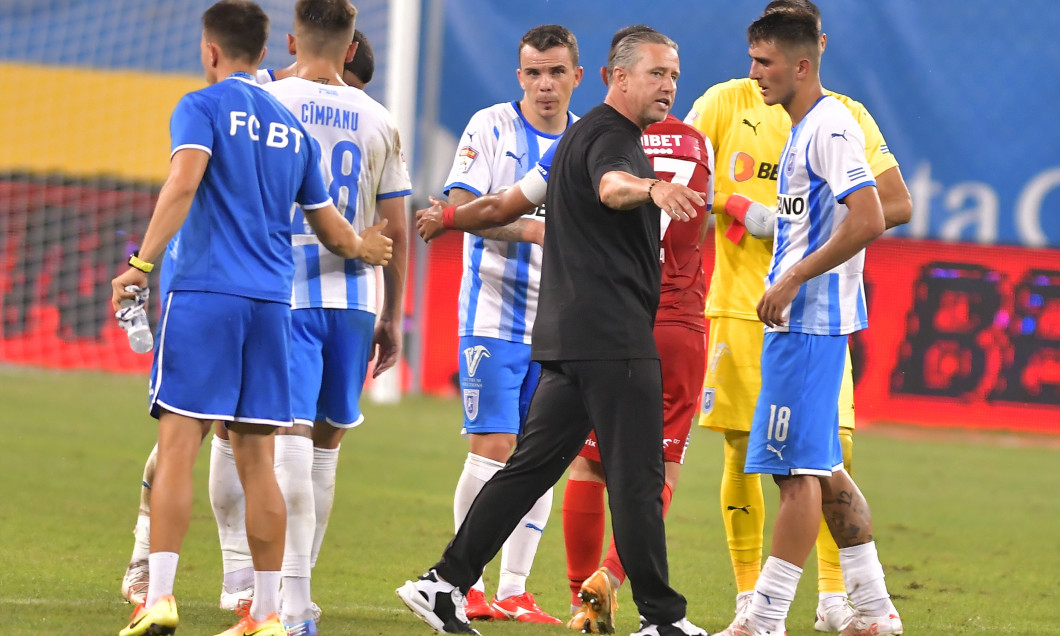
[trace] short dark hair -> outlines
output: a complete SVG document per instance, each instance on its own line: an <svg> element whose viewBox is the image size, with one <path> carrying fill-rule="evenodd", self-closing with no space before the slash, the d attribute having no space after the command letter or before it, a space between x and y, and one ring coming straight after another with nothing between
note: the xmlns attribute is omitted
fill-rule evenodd
<svg viewBox="0 0 1060 636"><path fill-rule="evenodd" d="M639 46L643 44L663 44L677 50L678 46L672 39L653 29L645 31L637 31L620 38L610 52L608 62L607 73L610 78L615 68L620 67L628 69L640 58Z"/></svg>
<svg viewBox="0 0 1060 636"><path fill-rule="evenodd" d="M615 33L611 41L610 47L609 51L613 51L620 41L626 37L633 34L638 33L657 32L654 28L644 25L631 25L621 29Z"/></svg>
<svg viewBox="0 0 1060 636"><path fill-rule="evenodd" d="M338 45L340 39L343 46L348 46L355 28L357 9L347 0L298 0L295 5L295 28L301 45L309 48L311 53L319 54L326 48Z"/></svg>
<svg viewBox="0 0 1060 636"><path fill-rule="evenodd" d="M821 17L819 8L811 0L771 0L766 6L762 15L776 11L803 11L811 14L819 21Z"/></svg>
<svg viewBox="0 0 1060 636"><path fill-rule="evenodd" d="M344 70L353 74L365 84L368 84L373 78L375 67L374 53L367 37L359 30L355 30L352 41L358 44L355 54L352 60L344 64Z"/></svg>
<svg viewBox="0 0 1060 636"><path fill-rule="evenodd" d="M570 50L573 66L578 67L579 54L577 40L573 33L564 26L554 25L540 25L529 30L520 41L517 53L517 60L521 53L522 48L527 45L539 51L544 51L556 47L564 47Z"/></svg>
<svg viewBox="0 0 1060 636"><path fill-rule="evenodd" d="M256 64L259 60L267 42L269 30L269 20L267 15L259 5L249 0L220 0L205 11L202 17L203 30L220 48L225 55L232 59Z"/></svg>
<svg viewBox="0 0 1060 636"><path fill-rule="evenodd" d="M818 25L818 18L811 12L794 8L765 12L749 26L747 32L747 38L750 45L759 42L773 42L779 46L796 47L804 47L811 51L818 51L820 32Z"/></svg>

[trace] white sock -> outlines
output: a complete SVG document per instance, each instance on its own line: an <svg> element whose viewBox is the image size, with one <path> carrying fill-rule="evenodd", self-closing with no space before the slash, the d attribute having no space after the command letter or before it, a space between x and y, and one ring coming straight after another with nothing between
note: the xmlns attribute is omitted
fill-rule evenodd
<svg viewBox="0 0 1060 636"><path fill-rule="evenodd" d="M821 592L819 595L819 607L826 608L847 603L847 595L844 593L835 593Z"/></svg>
<svg viewBox="0 0 1060 636"><path fill-rule="evenodd" d="M255 592L249 615L255 621L264 621L270 614L279 612L279 598L281 582L281 572L272 571L260 572L255 570L254 575Z"/></svg>
<svg viewBox="0 0 1060 636"><path fill-rule="evenodd" d="M474 500L486 482L505 465L504 464L469 452L455 490L454 499L454 524L456 531L461 526ZM484 593L484 583L481 576L472 587L477 590Z"/></svg>
<svg viewBox="0 0 1060 636"><path fill-rule="evenodd" d="M275 441L275 472L287 509L286 537L282 566L283 582L281 592L285 617L298 618L309 612L311 602L309 598L310 557L316 521L312 479L313 447L311 439L293 435L277 435Z"/></svg>
<svg viewBox="0 0 1060 636"><path fill-rule="evenodd" d="M230 442L214 436L211 443L209 483L209 492L211 504L217 524L222 556L223 571L228 579L228 574L253 567L245 526L245 495L237 472ZM226 589L231 592L239 589L230 587L226 582Z"/></svg>
<svg viewBox="0 0 1060 636"><path fill-rule="evenodd" d="M311 567L315 567L325 533L327 528L334 502L337 466L341 445L335 449L313 448L312 481L315 510L315 527L311 555Z"/></svg>
<svg viewBox="0 0 1060 636"><path fill-rule="evenodd" d="M761 628L770 629L786 618L803 569L770 555L766 560L756 585L750 608L751 617Z"/></svg>
<svg viewBox="0 0 1060 636"><path fill-rule="evenodd" d="M523 518L503 545L500 575L496 597L501 600L526 593L525 583L529 574L552 507L553 499L553 489L549 488L536 502Z"/></svg>
<svg viewBox="0 0 1060 636"><path fill-rule="evenodd" d="M896 612L885 585L883 569L878 557L875 541L864 544L840 549L839 554L845 584L851 603L863 614L869 616L883 616Z"/></svg>
<svg viewBox="0 0 1060 636"><path fill-rule="evenodd" d="M311 581L310 577L299 577L284 575L282 579L281 594L282 621L288 625L296 624L312 618Z"/></svg>
<svg viewBox="0 0 1060 636"><path fill-rule="evenodd" d="M161 597L172 594L179 557L179 553L171 552L156 552L149 555L149 584L148 591L145 601L145 607L151 608Z"/></svg>
<svg viewBox="0 0 1060 636"><path fill-rule="evenodd" d="M134 529L134 546L130 561L131 563L148 559L150 552L150 516L142 514L138 516L136 525Z"/></svg>

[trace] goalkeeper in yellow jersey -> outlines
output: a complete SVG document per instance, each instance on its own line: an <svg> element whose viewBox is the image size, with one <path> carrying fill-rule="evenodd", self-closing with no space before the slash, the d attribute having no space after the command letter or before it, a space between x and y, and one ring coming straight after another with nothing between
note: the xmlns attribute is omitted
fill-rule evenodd
<svg viewBox="0 0 1060 636"><path fill-rule="evenodd" d="M749 435L759 389L764 331L756 311L772 255L773 210L777 197L777 168L792 123L781 105L767 106L754 79L734 79L711 87L696 101L686 120L714 144L718 169L715 179L715 265L705 307L710 329L700 426L724 433L724 469L721 485L721 509L737 585L737 612L751 599L760 572L763 546L764 502L760 475L743 473ZM888 228L908 222L912 209L910 196L897 164L874 120L862 104L847 97L827 91L849 108L865 134L867 159L876 181ZM853 614L846 597L837 547L823 522L817 545L820 598L815 626L818 631L840 631ZM854 421L852 374L848 350L839 406L840 436L845 467L850 470ZM775 0L767 5L765 12L790 10L809 11L820 17L817 7L807 0ZM822 32L820 43L823 52L827 38Z"/></svg>

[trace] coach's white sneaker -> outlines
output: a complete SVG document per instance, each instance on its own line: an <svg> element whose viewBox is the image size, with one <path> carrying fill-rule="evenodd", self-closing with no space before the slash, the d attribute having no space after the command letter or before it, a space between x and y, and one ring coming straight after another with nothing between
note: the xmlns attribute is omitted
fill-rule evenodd
<svg viewBox="0 0 1060 636"><path fill-rule="evenodd" d="M433 569L414 581L407 581L395 591L409 609L438 633L445 634L481 634L471 627L464 609L465 599L460 589L441 579Z"/></svg>
<svg viewBox="0 0 1060 636"><path fill-rule="evenodd" d="M685 617L671 624L651 624L642 615L640 630L630 635L633 636L710 636L708 632L696 626L686 619Z"/></svg>
<svg viewBox="0 0 1060 636"><path fill-rule="evenodd" d="M827 605L819 602L816 612L815 630L822 632L839 632L847 626L852 620L855 613L854 609L844 596L841 600L837 599L838 602L833 602Z"/></svg>

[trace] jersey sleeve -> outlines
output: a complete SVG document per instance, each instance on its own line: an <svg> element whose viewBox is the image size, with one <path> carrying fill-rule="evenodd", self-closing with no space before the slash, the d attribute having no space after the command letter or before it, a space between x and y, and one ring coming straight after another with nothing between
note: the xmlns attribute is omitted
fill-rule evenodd
<svg viewBox="0 0 1060 636"><path fill-rule="evenodd" d="M824 178L834 194L837 201L842 202L852 192L863 187L876 185L865 155L865 141L861 129L854 118L845 108L841 109L836 108L834 116L830 117L827 123L821 125L811 143L810 167Z"/></svg>
<svg viewBox="0 0 1060 636"><path fill-rule="evenodd" d="M587 167L595 189L598 193L602 177L609 172L618 171L634 174L634 170L630 158L638 152L643 153L639 144L634 145L629 140L628 136L618 131L605 131L590 142L586 150Z"/></svg>
<svg viewBox="0 0 1060 636"><path fill-rule="evenodd" d="M412 193L411 182L402 150L400 134L393 122L388 119L386 153L377 193L377 199L384 199L410 195Z"/></svg>
<svg viewBox="0 0 1060 636"><path fill-rule="evenodd" d="M478 196L489 191L492 181L492 158L496 148L496 137L490 129L488 109L477 112L469 122L462 135L458 147L457 152L443 191L447 195L454 186L467 190Z"/></svg>
<svg viewBox="0 0 1060 636"><path fill-rule="evenodd" d="M171 146L171 156L182 149L196 149L201 150L212 156L214 141L214 122L206 102L195 93L190 93L181 99L174 110L170 122Z"/></svg>
<svg viewBox="0 0 1060 636"><path fill-rule="evenodd" d="M865 153L873 175L877 176L890 169L899 165L897 160L890 150L874 118L862 104L857 103L857 107L850 110L857 121L865 138Z"/></svg>
<svg viewBox="0 0 1060 636"><path fill-rule="evenodd" d="M705 191L706 195L706 207L707 211L712 211L715 197L715 159L713 146L709 138L703 140L703 147L705 154L706 165L708 172L706 187Z"/></svg>
<svg viewBox="0 0 1060 636"><path fill-rule="evenodd" d="M523 194L533 205L540 205L544 203L551 164L559 141L550 145L538 162L536 166L525 174L518 183Z"/></svg>
<svg viewBox="0 0 1060 636"><path fill-rule="evenodd" d="M303 145L307 150L307 163L301 187L298 192L296 201L304 211L309 211L323 208L333 202L328 192L321 167L321 150L319 144L314 140L300 127L304 135L304 139L309 142Z"/></svg>

